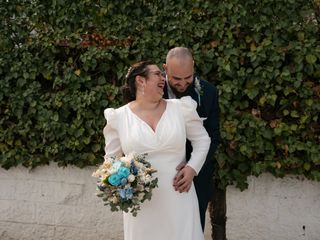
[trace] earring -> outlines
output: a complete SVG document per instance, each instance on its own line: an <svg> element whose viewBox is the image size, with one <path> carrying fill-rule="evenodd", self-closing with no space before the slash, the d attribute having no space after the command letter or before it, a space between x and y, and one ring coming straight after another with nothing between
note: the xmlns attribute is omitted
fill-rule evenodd
<svg viewBox="0 0 320 240"><path fill-rule="evenodd" d="M142 89L142 95L144 95L145 91L144 93L145 88L143 84Z"/></svg>

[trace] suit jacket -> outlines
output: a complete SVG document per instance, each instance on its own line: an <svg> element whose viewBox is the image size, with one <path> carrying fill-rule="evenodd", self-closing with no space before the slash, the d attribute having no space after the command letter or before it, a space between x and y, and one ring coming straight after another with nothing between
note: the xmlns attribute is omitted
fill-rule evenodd
<svg viewBox="0 0 320 240"><path fill-rule="evenodd" d="M219 119L219 115L218 90L215 86L207 81L198 78L200 81L201 90L199 94L197 93L195 85L195 81L196 75L191 87L188 88L186 95L191 96L197 103L197 109L198 115L202 118L207 118L204 121L204 126L207 131L209 136L211 139L211 143L206 160L204 166L211 168L213 168L214 158L214 153L220 143ZM191 142L187 141L186 150L187 161L189 160L192 150ZM168 100L168 94L167 85L165 85L164 90L164 98Z"/></svg>

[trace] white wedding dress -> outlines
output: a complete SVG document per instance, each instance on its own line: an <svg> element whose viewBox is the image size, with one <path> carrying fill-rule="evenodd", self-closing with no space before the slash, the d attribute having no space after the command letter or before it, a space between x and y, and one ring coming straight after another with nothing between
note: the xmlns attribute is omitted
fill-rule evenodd
<svg viewBox="0 0 320 240"><path fill-rule="evenodd" d="M186 138L190 139L193 145L194 150L191 158L188 163L198 173L204 163L210 142L210 139L202 125L202 121L196 112L196 102L189 97L184 97L179 100L177 99L166 100L167 104L166 108L154 132L150 126L131 111L128 104L116 109L105 109L105 116L107 120L107 124L104 130L104 134L106 143L105 150L107 156L113 156L121 154L128 154L132 152L148 154L146 160L148 160L157 171L155 175L158 179L158 188L154 189L151 201L146 200L141 206L141 209L135 218L129 213L124 213L124 240L203 240L204 237L201 226L197 198L194 185L188 193L180 193L174 190L173 185L173 180L176 173L176 168L178 164L185 160L185 148Z"/></svg>

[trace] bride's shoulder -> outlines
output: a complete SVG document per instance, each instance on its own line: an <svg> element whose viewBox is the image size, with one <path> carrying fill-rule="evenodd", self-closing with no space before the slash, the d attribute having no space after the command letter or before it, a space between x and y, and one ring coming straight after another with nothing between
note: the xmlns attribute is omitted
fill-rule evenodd
<svg viewBox="0 0 320 240"><path fill-rule="evenodd" d="M117 121L117 119L121 118L121 115L124 114L125 110L127 106L127 105L128 104L124 105L118 108L106 108L104 111L104 116L105 118L108 122Z"/></svg>
<svg viewBox="0 0 320 240"><path fill-rule="evenodd" d="M172 99L168 102L170 102L172 106L171 110L173 108L175 113L179 113L183 115L185 119L193 118L192 117L195 112L196 112L197 104L190 96L186 96L179 99Z"/></svg>
<svg viewBox="0 0 320 240"><path fill-rule="evenodd" d="M192 108L196 108L197 106L197 104L195 100L194 100L189 96L184 96L186 97L182 97L180 100L180 104L185 107Z"/></svg>
<svg viewBox="0 0 320 240"><path fill-rule="evenodd" d="M190 96L186 96L184 97L183 97L179 99L166 99L167 103L168 103L182 107L191 108L196 108L197 104Z"/></svg>

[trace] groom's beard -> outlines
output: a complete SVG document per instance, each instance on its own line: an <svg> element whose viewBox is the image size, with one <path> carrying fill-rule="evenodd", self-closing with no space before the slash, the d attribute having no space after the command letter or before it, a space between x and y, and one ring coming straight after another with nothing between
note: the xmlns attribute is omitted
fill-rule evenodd
<svg viewBox="0 0 320 240"><path fill-rule="evenodd" d="M173 86L170 85L170 87L172 91L178 99L179 98L189 95L188 94L189 91L192 87L192 83L191 86L190 84L184 92L180 92L176 90Z"/></svg>

